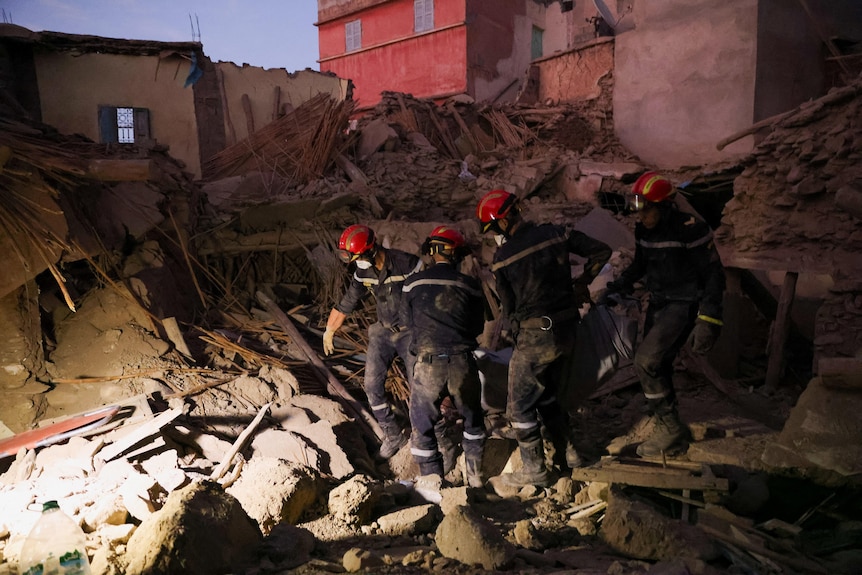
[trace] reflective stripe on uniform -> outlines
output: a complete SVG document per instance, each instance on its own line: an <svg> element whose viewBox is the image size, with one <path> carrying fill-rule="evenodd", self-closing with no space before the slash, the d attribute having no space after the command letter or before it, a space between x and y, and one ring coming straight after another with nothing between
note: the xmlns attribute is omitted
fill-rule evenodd
<svg viewBox="0 0 862 575"><path fill-rule="evenodd" d="M383 404L373 405L371 406L372 410L376 411L386 409L390 406L387 402Z"/></svg>
<svg viewBox="0 0 862 575"><path fill-rule="evenodd" d="M511 422L511 426L516 429L530 429L538 427L538 421L532 422Z"/></svg>
<svg viewBox="0 0 862 575"><path fill-rule="evenodd" d="M413 447L411 447L410 451L413 456L428 458L432 457L438 453L437 449L430 450L426 450L420 449Z"/></svg>
<svg viewBox="0 0 862 575"><path fill-rule="evenodd" d="M669 391L663 391L665 392L649 394L651 393L644 393L646 399L660 399L665 397L669 395Z"/></svg>
<svg viewBox="0 0 862 575"><path fill-rule="evenodd" d="M525 249L505 259L495 263L490 268L492 272L494 272L536 252L552 246L567 242L567 237L562 237L553 238L540 243Z"/></svg>
<svg viewBox="0 0 862 575"><path fill-rule="evenodd" d="M485 439L487 435L483 433L479 434L471 434L465 431L463 434L464 439L469 440L478 440Z"/></svg>
<svg viewBox="0 0 862 575"><path fill-rule="evenodd" d="M652 242L641 239L636 243L645 248L656 249L681 248L690 249L709 243L714 238L711 231L700 238L692 242L687 243L678 241L670 241Z"/></svg>
<svg viewBox="0 0 862 575"><path fill-rule="evenodd" d="M472 295L479 297L483 295L482 292L469 286L463 282L449 279L442 279L424 278L412 282L402 288L402 291L406 293L411 291L414 287L422 285L434 285L460 287L467 291Z"/></svg>

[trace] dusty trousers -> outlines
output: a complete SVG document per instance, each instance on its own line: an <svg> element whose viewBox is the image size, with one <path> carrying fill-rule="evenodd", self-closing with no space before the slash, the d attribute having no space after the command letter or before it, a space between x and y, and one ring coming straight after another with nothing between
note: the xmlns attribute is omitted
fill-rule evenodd
<svg viewBox="0 0 862 575"><path fill-rule="evenodd" d="M419 354L414 369L410 398L411 444L411 453L421 469L424 464L434 463L429 469L435 468L438 460L441 468L443 459L435 430L442 417L440 409L444 399L448 396L464 420L464 427L462 444L467 452L467 443L471 442L474 454L476 444L484 445L485 433L484 420L481 404L481 389L475 357L469 352L458 354Z"/></svg>
<svg viewBox="0 0 862 575"><path fill-rule="evenodd" d="M694 325L698 311L698 303L685 301L661 302L651 301L647 310L644 329L644 337L635 354L634 364L651 413L657 415L665 415L675 408L675 393L672 382L673 366L674 360L685 343Z"/></svg>
<svg viewBox="0 0 862 575"><path fill-rule="evenodd" d="M396 357L401 357L405 364L408 381L413 370L414 357L409 352L410 336L406 331L394 332L384 327L379 321L368 327L368 343L366 357L366 366L363 387L375 418L383 428L392 427L395 423L395 418L385 390L385 383L389 367Z"/></svg>
<svg viewBox="0 0 862 575"><path fill-rule="evenodd" d="M567 437L553 437L554 444L568 440L567 425L560 424L568 419L556 398L560 377L560 371L565 363L566 356L571 353L574 345L575 321L554 325L550 331L537 328L521 329L518 334L515 348L509 364L508 381L507 416L514 431L519 445L533 444L542 438L539 417L548 424L548 431L553 435L566 434Z"/></svg>

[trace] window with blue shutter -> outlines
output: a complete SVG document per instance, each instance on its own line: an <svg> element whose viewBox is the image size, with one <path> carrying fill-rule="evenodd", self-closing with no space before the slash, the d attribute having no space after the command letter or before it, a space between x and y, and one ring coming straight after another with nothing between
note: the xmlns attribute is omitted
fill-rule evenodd
<svg viewBox="0 0 862 575"><path fill-rule="evenodd" d="M129 144L140 143L150 139L149 109L140 108L109 106L100 106L98 110L98 116L100 139L100 143L114 143Z"/></svg>

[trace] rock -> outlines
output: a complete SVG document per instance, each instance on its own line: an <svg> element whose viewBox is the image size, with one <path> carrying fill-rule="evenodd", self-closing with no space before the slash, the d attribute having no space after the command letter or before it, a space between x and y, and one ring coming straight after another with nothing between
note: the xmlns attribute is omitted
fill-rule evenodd
<svg viewBox="0 0 862 575"><path fill-rule="evenodd" d="M436 530L435 540L439 551L445 557L457 560L467 565L481 564L486 570L505 569L514 559L514 548L505 539L496 527L483 517L468 507L459 507L446 515Z"/></svg>
<svg viewBox="0 0 862 575"><path fill-rule="evenodd" d="M356 572L362 570L381 566L384 564L382 558L367 550L353 548L344 553L342 564L347 572Z"/></svg>
<svg viewBox="0 0 862 575"><path fill-rule="evenodd" d="M190 575L209 575L226 572L251 558L261 541L261 532L236 498L227 493L215 482L205 481L192 484L169 495L163 508L144 520L129 540L126 553L127 573L184 573Z"/></svg>
<svg viewBox="0 0 862 575"><path fill-rule="evenodd" d="M693 558L708 561L713 560L720 556L720 552L713 541L702 531L695 527L662 515L647 504L626 498L617 492L612 492L600 532L602 539L611 547L624 555L650 561L667 560L678 558Z"/></svg>
<svg viewBox="0 0 862 575"><path fill-rule="evenodd" d="M357 156L360 161L365 159L372 154L385 147L390 141L398 142L398 134L384 119L376 119L363 126L357 152Z"/></svg>
<svg viewBox="0 0 862 575"><path fill-rule="evenodd" d="M362 475L356 475L330 491L328 505L330 514L344 521L364 525L371 521L373 508L378 504L381 497L382 491L381 485L370 477Z"/></svg>
<svg viewBox="0 0 862 575"><path fill-rule="evenodd" d="M436 528L440 521L442 513L437 505L431 504L426 504L399 510L380 517L376 520L380 529L384 534L391 536L404 535L414 535L431 532Z"/></svg>
<svg viewBox="0 0 862 575"><path fill-rule="evenodd" d="M305 529L284 523L281 523L273 527L261 546L259 555L268 558L279 570L292 569L309 562L311 554L317 545L317 540L313 534Z"/></svg>
<svg viewBox="0 0 862 575"><path fill-rule="evenodd" d="M277 459L260 457L251 459L244 468L238 480L225 491L239 501L247 514L257 522L261 531L266 535L278 524L284 522L295 524L318 500L320 493L318 479L310 468L295 463Z"/></svg>

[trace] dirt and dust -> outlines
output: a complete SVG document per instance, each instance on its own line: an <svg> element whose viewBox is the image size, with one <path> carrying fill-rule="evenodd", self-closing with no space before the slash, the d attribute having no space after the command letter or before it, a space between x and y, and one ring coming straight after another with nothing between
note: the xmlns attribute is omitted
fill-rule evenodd
<svg viewBox="0 0 862 575"><path fill-rule="evenodd" d="M724 380L699 359L683 354L676 363L675 381L681 414L696 439L685 456L663 460L660 479L645 483L643 470L632 471L631 447L651 429L637 381L622 365L608 388L600 387L570 410L580 453L605 480L574 480L565 473L548 489L507 490L495 477L520 465L516 448L497 426L486 450L487 489L467 490L452 473L446 488L429 492L415 483L417 471L407 447L387 462L372 459L378 446L344 410L329 386L256 300L258 290L270 291L316 354L326 313L344 287L344 273L332 249L332 240L349 223L369 222L388 245L415 252L434 223L456 223L474 248L476 273L485 280L494 244L479 235L473 211L482 192L499 187L519 193L528 218L574 226L598 207L600 194L624 192L632 175L644 168L614 140L610 116L597 108L561 108L530 125L529 110L510 111L510 121L540 136L515 146L495 141L493 122L475 120L486 136L447 139L442 132L423 134L396 121L398 140L356 162L366 181L353 180L333 167L322 178L296 185L263 177L212 183L191 191L190 234L178 237L173 227L144 234L112 254L115 269L128 271L122 282L106 282L79 297L74 315L52 305L43 381L53 382L34 397L31 419L47 419L141 397L156 414L178 410L174 422L136 438L134 426L18 455L2 462L2 508L24 511L62 484L68 509L86 525L97 573L314 573L353 571L380 573L628 573L851 572L862 513L850 480L832 473L831 495L798 469L767 467L761 456L767 444L774 443L811 376L811 355L789 356L780 387L764 389L769 321L747 295L741 316L735 377ZM370 305L352 318L339 334L342 353L325 364L360 403L364 329L374 311ZM160 288L191 293L179 325L192 357L186 357L164 327L165 313L152 313ZM9 572L22 535L12 528L12 513L3 519L1 572ZM748 203L765 180L751 169L741 181ZM248 442L231 454L231 446L253 422L256 414L264 413ZM486 335L504 350L507 332L490 321ZM154 240L163 244L164 258L138 257ZM733 234L745 231L742 208L733 206ZM628 262L632 250L616 249L614 270ZM420 121L432 105L407 99ZM630 442L609 456L608 444L626 434ZM630 231L634 221L616 212L616 223ZM771 521L785 529L779 535L762 527ZM386 101L368 119L386 117ZM841 219L848 238L857 224ZM820 543L802 546L805 531ZM123 451L110 446L138 438ZM839 532L841 544L821 542ZM834 350L850 344L830 340ZM486 402L500 408L500 396ZM224 460L230 469L216 473Z"/></svg>

